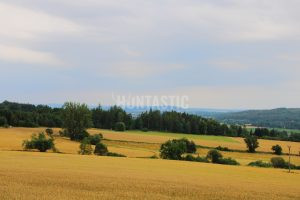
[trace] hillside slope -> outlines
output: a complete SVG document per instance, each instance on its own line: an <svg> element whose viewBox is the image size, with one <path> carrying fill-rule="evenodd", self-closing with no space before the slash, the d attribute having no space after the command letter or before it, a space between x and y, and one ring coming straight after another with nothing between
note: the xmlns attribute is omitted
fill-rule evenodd
<svg viewBox="0 0 300 200"><path fill-rule="evenodd" d="M248 124L252 124L258 126L277 128L279 128L300 129L300 108L277 108L279 109L265 110L251 110L231 113L227 113L219 114L216 118L224 122L231 123Z"/></svg>

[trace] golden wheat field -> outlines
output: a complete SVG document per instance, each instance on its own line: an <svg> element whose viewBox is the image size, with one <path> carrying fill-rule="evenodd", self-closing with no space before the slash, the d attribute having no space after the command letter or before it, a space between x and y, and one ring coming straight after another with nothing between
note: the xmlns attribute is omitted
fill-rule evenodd
<svg viewBox="0 0 300 200"><path fill-rule="evenodd" d="M161 134L157 132L146 132L146 133L137 131L127 132L117 132L109 130L90 129L88 130L91 134L102 133L105 139L107 139L102 141L108 146L109 151L123 154L129 157L149 157L154 155L158 156L159 152L160 144L170 139L182 137L182 134L165 133ZM12 128L8 129L0 128L0 150L22 150L22 140L29 139L32 133L37 133L44 130L46 128ZM242 138L234 138L218 136L209 136L187 135L183 135L203 146L213 147L222 146L234 149L246 150L246 147ZM268 161L275 155L268 153L269 154L255 153L257 154L234 152L221 152L226 157L231 157L235 159L243 165L246 165L251 162L258 160ZM79 149L79 143L77 142L71 141L67 138L55 136L55 142L56 146L60 152L70 154L77 154ZM292 152L296 154L298 149L300 149L300 143L279 141L263 140L259 140L261 146L258 150L265 150L270 153L272 145L281 144L284 150L287 145L292 145ZM300 156L291 156L291 161L293 164L300 165ZM197 152L201 156L206 156L208 149L199 148ZM60 129L57 128L53 130L57 136ZM289 156L283 155L282 157L287 160Z"/></svg>
<svg viewBox="0 0 300 200"><path fill-rule="evenodd" d="M124 154L127 158L106 157L93 155L87 156L78 155L79 143L57 135L59 128L54 129L56 146L61 153L22 152L22 141L30 138L31 134L41 132L45 128L0 128L0 199L114 199L300 199L300 193L298 186L300 182L300 171L296 170L287 174L287 170L271 168L267 169L244 166L232 166L202 163L143 158L159 154L160 144L169 139L182 137L182 134L150 132L145 133L137 131L125 132L116 132L108 130L89 129L90 134L102 133L104 137L103 141L108 147L109 151ZM206 136L184 135L188 138L193 140L198 144L212 147L223 146L245 150L242 138L235 138L212 136ZM243 165L256 160L269 161L274 155L268 153L222 152L224 157L232 157ZM299 148L299 143L281 142L276 141L260 140L261 145L271 146L277 143L284 145L291 144L294 149ZM206 155L208 148L198 148L197 153L202 156ZM300 165L300 156L292 156L292 163ZM282 156L287 160L287 155Z"/></svg>
<svg viewBox="0 0 300 200"><path fill-rule="evenodd" d="M127 158L104 157L32 152L24 152L0 151L0 199L6 200L15 199L108 199L220 199L300 199L300 192L299 188L300 176L299 172L287 173L286 170L274 169L267 169L238 166L230 166L180 161L173 161L157 159Z"/></svg>

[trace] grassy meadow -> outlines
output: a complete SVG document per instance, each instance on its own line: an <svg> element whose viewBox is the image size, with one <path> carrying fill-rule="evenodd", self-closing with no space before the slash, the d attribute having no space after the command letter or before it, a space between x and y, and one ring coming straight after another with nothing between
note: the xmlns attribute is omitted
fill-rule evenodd
<svg viewBox="0 0 300 200"><path fill-rule="evenodd" d="M296 170L289 174L287 170L270 168L265 169L245 166L250 162L258 160L268 161L276 155L270 153L272 145L278 144L282 145L284 153L286 153L286 146L291 145L293 154L299 153L300 143L266 140L258 140L261 146L258 150L266 153L222 152L224 157L231 157L240 162L242 166L231 166L214 164L164 160L160 159L147 159L154 155L158 156L160 145L168 139L180 138L185 137L194 141L198 145L209 147L221 146L245 151L246 147L242 138L235 138L218 136L195 135L137 131L117 132L109 130L89 129L90 134L102 133L104 137L103 141L108 147L109 151L124 154L127 158L106 157L93 155L87 156L78 155L79 143L57 135L59 128L54 129L56 146L61 153L54 153L50 152L44 153L22 151L22 141L30 138L31 134L44 131L44 128L0 128L0 199L116 199L300 199L300 194L298 187L300 180L300 171ZM198 148L197 153L202 156L207 155L208 148ZM291 159L292 163L300 165L300 156L293 155ZM288 160L287 156L283 155L284 160Z"/></svg>

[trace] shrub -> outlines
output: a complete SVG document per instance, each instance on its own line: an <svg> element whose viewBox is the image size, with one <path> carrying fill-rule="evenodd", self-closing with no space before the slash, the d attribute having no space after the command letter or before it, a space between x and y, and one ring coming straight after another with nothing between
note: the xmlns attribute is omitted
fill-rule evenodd
<svg viewBox="0 0 300 200"><path fill-rule="evenodd" d="M255 153L255 149L259 147L259 143L256 136L248 135L250 136L247 136L244 140L247 146L249 152L251 153Z"/></svg>
<svg viewBox="0 0 300 200"><path fill-rule="evenodd" d="M197 149L196 150L196 146L194 142L192 141L187 140L189 139L183 138L176 141L185 143L187 151L185 152L188 153L195 153Z"/></svg>
<svg viewBox="0 0 300 200"><path fill-rule="evenodd" d="M206 157L201 157L199 156L195 157L191 155L188 155L184 157L183 160L187 161L200 162L204 162L208 163L209 162Z"/></svg>
<svg viewBox="0 0 300 200"><path fill-rule="evenodd" d="M52 136L54 132L53 133L53 129L49 128L48 128L46 129L45 130L46 134L50 136Z"/></svg>
<svg viewBox="0 0 300 200"><path fill-rule="evenodd" d="M175 140L170 140L161 145L160 152L160 154L161 158L166 159L177 160L181 160L182 156L181 158L182 154L183 154L187 152L187 148L186 143L178 140L173 139Z"/></svg>
<svg viewBox="0 0 300 200"><path fill-rule="evenodd" d="M79 132L81 133L71 134L67 134L70 138L71 140L80 141L81 141L85 138L89 137L89 133L88 132L84 130L85 131Z"/></svg>
<svg viewBox="0 0 300 200"><path fill-rule="evenodd" d="M24 140L23 143L23 148L27 150L32 149L36 149L40 151L41 152L45 152L50 149L51 149L54 151L56 151L54 143L54 139L52 138L47 138L45 134L44 133L40 133L37 135L32 133L31 140Z"/></svg>
<svg viewBox="0 0 300 200"><path fill-rule="evenodd" d="M90 141L90 142L92 145L96 145L97 143L101 143L100 142L103 137L104 136L100 133L101 134L91 135L88 137Z"/></svg>
<svg viewBox="0 0 300 200"><path fill-rule="evenodd" d="M281 155L282 153L282 147L281 146L277 144L277 145L272 146L272 149L276 155Z"/></svg>
<svg viewBox="0 0 300 200"><path fill-rule="evenodd" d="M214 149L212 150L210 150L207 154L206 158L210 160L211 160L212 163L219 163L221 158L223 157L221 153L218 151Z"/></svg>
<svg viewBox="0 0 300 200"><path fill-rule="evenodd" d="M228 158L220 158L218 162L218 164L233 165L240 165L240 163L236 161L236 160L230 157Z"/></svg>
<svg viewBox="0 0 300 200"><path fill-rule="evenodd" d="M258 160L258 161L251 162L247 165L249 166L253 166L254 168L254 166L259 167L269 168L273 166L272 165L271 163L263 162L262 160Z"/></svg>
<svg viewBox="0 0 300 200"><path fill-rule="evenodd" d="M107 155L108 151L108 150L105 144L101 143L97 143L95 147L94 154L104 156L102 155Z"/></svg>
<svg viewBox="0 0 300 200"><path fill-rule="evenodd" d="M271 157L271 162L274 168L288 168L288 163L286 163L284 159L281 157L273 157L272 159Z"/></svg>
<svg viewBox="0 0 300 200"><path fill-rule="evenodd" d="M154 159L158 159L158 156L155 154L153 155L148 158Z"/></svg>
<svg viewBox="0 0 300 200"><path fill-rule="evenodd" d="M142 128L143 133L144 132L148 132L148 128Z"/></svg>
<svg viewBox="0 0 300 200"><path fill-rule="evenodd" d="M106 156L119 157L127 157L125 155L117 153L112 152L108 152L107 151Z"/></svg>
<svg viewBox="0 0 300 200"><path fill-rule="evenodd" d="M126 127L124 122L117 122L115 125L115 130L118 131L122 131L122 132L126 130Z"/></svg>
<svg viewBox="0 0 300 200"><path fill-rule="evenodd" d="M226 151L230 152L231 150L227 147L225 147L219 146L214 149L221 151Z"/></svg>
<svg viewBox="0 0 300 200"><path fill-rule="evenodd" d="M84 138L81 142L80 147L79 145L80 150L78 152L79 154L84 155L88 155L92 154L92 147L90 143L90 140L88 138Z"/></svg>

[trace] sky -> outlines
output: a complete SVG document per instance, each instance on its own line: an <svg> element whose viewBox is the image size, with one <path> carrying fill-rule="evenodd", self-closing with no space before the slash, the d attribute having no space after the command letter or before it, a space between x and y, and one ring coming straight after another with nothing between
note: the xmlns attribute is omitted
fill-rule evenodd
<svg viewBox="0 0 300 200"><path fill-rule="evenodd" d="M189 107L241 109L265 109L281 107L300 107L300 0L180 0L113 0L0 0L0 101L6 100L26 103L43 104L62 103L66 101L84 102L89 104L115 105L113 97L117 95L132 96L187 96Z"/></svg>

